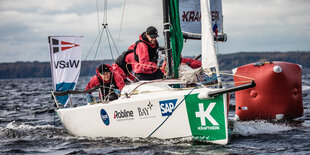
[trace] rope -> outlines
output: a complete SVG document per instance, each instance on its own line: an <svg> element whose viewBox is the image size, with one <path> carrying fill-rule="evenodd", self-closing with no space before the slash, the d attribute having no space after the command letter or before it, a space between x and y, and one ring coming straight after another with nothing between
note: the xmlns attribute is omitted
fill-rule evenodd
<svg viewBox="0 0 310 155"><path fill-rule="evenodd" d="M157 81L152 81L144 82L139 85L136 87L130 92L129 92L128 96L130 97L134 92L136 89L137 91L137 88L145 84L159 82L164 80L155 80Z"/></svg>
<svg viewBox="0 0 310 155"><path fill-rule="evenodd" d="M156 66L153 65L143 64L136 62L129 62L131 63L127 63L126 65L127 72L132 76L138 81L141 81L135 76L133 76L135 75L130 72L129 71L128 66L127 65L131 65L136 64L143 66L148 66L154 68L160 69L161 68L156 65Z"/></svg>
<svg viewBox="0 0 310 155"><path fill-rule="evenodd" d="M129 63L126 64L126 69L128 73L132 76L138 81L140 80L133 74L129 71L128 66L128 65L132 65Z"/></svg>
<svg viewBox="0 0 310 155"><path fill-rule="evenodd" d="M114 73L113 75L114 71L114 68L113 68L110 82L108 95L105 96L105 101L109 100L108 99L109 94L113 93L111 92L112 88L112 86L113 82L112 82L114 78ZM113 57L112 56L112 58L113 58ZM114 62L114 59L113 60ZM114 81L115 81L115 80L114 79ZM115 83L116 85L116 82Z"/></svg>
<svg viewBox="0 0 310 155"><path fill-rule="evenodd" d="M186 88L177 88L173 89L159 90L154 91L142 92L137 93L138 94L142 94L151 93L158 92L173 91L185 90L189 90L193 88L194 87L190 87ZM135 93L134 91L131 95L134 95ZM200 85L199 87L201 87ZM128 97L130 97L129 95Z"/></svg>

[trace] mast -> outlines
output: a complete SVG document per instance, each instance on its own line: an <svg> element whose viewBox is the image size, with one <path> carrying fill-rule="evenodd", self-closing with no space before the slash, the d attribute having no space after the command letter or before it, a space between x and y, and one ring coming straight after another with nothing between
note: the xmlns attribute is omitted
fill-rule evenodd
<svg viewBox="0 0 310 155"><path fill-rule="evenodd" d="M163 30L165 41L165 51L166 55L167 69L167 78L169 79L173 78L172 73L172 57L170 41L170 32L169 13L169 9L168 11L169 5L169 0L162 0L163 8L163 26L164 30Z"/></svg>

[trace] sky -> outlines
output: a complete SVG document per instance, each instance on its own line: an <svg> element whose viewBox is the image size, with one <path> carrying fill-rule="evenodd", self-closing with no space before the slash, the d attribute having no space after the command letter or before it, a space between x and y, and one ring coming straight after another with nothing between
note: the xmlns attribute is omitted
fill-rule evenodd
<svg viewBox="0 0 310 155"><path fill-rule="evenodd" d="M113 40L109 40L105 37L102 41L107 43L99 47L103 52L96 55L96 59L108 59L112 58L107 42L110 41L112 47L118 47L116 51L120 53L125 50L138 39L138 36L150 25L157 27L160 36L158 40L160 45L164 47L164 38L162 34L163 27L162 8L162 0L108 0L106 5L103 0L0 0L0 63L22 61L49 61L49 57L48 36L83 36L82 57L85 58L88 52L96 48L95 40L99 32L98 26L106 21L108 24L108 32L113 36ZM217 43L217 52L220 54L225 54L245 51L250 52L281 51L279 52L296 51L310 51L310 0L223 0L224 31L228 37L227 43ZM199 41L187 41L182 52L182 56L195 56L199 54L201 49ZM89 60L95 59L95 55L90 55L86 58ZM104 13L104 6L108 7L106 15ZM124 9L124 17L121 16ZM97 14L97 7L99 11Z"/></svg>

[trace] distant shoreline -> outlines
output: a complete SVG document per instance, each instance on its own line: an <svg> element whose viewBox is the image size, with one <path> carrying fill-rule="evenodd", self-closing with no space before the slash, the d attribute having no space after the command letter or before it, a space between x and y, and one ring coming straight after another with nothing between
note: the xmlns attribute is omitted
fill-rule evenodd
<svg viewBox="0 0 310 155"><path fill-rule="evenodd" d="M228 70L251 63L257 62L264 59L270 61L281 61L299 64L306 70L310 68L310 51L304 52L296 51L298 52L242 52L230 54L219 54L218 59L220 70L225 71L223 70ZM0 63L0 79L23 78L34 78L47 77L51 77L50 64L49 62L43 62L36 61L32 62L20 62L4 63ZM89 76L94 75L97 67L98 66L103 63L112 64L111 58L106 60L98 61L82 61L82 64L80 76Z"/></svg>

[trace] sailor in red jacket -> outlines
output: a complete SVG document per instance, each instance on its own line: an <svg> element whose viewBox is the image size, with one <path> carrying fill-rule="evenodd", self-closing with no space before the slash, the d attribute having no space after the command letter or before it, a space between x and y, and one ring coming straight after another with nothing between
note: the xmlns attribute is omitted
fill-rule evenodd
<svg viewBox="0 0 310 155"><path fill-rule="evenodd" d="M161 79L163 78L163 74L157 65L157 63L158 55L157 50L159 46L157 41L156 38L158 37L158 33L156 28L152 26L151 26L147 28L145 32L144 32L139 36L139 40L128 48L129 50L133 50L134 56L134 58L137 63L133 65L133 70L135 74L136 77L140 80L148 80Z"/></svg>
<svg viewBox="0 0 310 155"><path fill-rule="evenodd" d="M116 72L111 73L113 71L111 66L107 64L101 64L96 70L96 75L91 78L85 89L86 90L90 89L99 85L100 85L100 92L101 92L99 96L101 99L101 94L103 94L103 98L106 99L107 96L108 98L108 100L111 101L117 99L118 97L115 92L116 91L121 91L125 84L122 77ZM89 103L93 102L93 96L90 94L93 92L90 92L86 94L86 98L88 102Z"/></svg>

